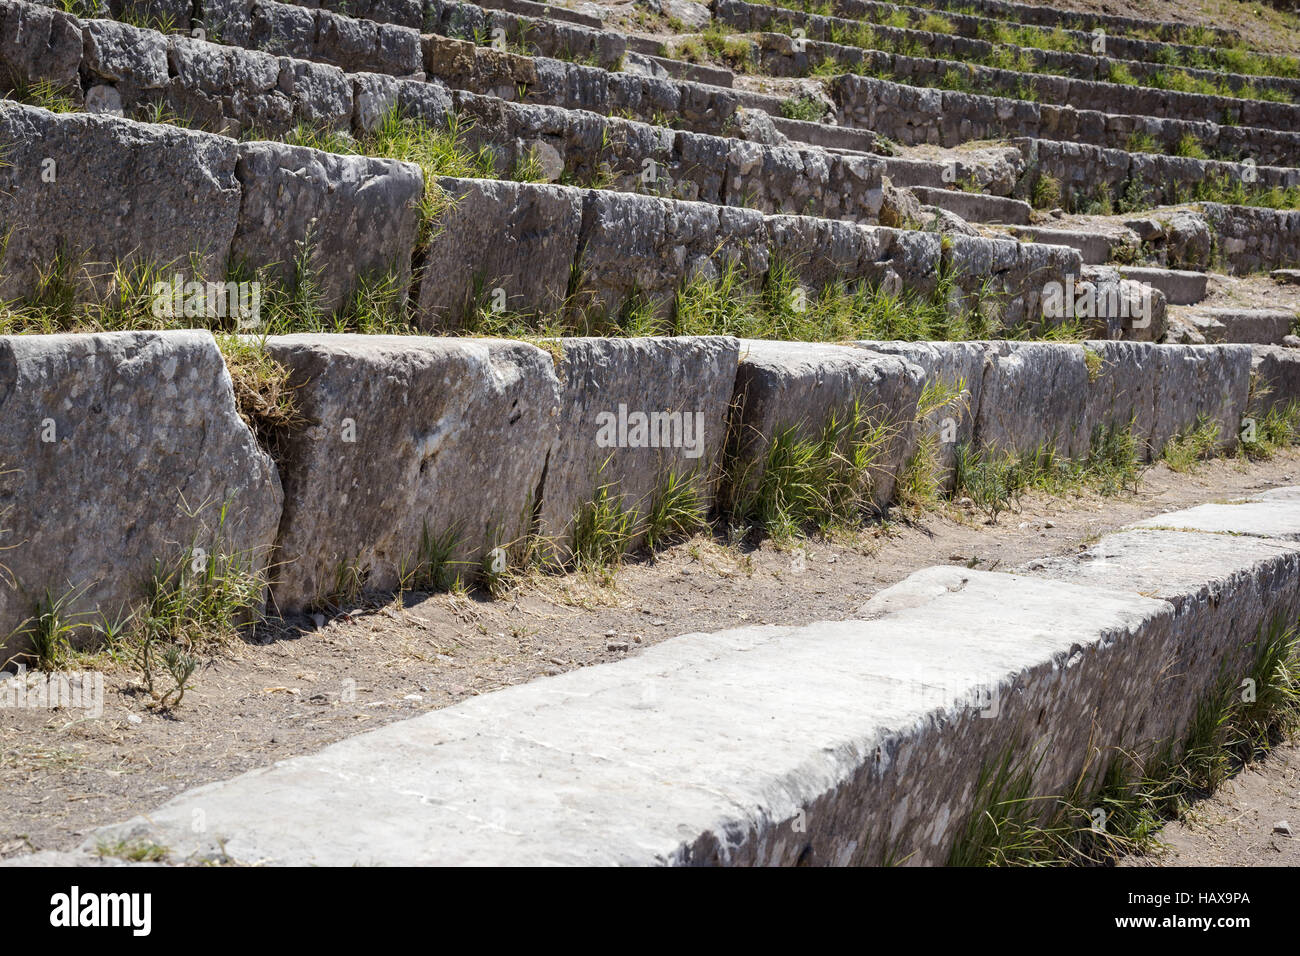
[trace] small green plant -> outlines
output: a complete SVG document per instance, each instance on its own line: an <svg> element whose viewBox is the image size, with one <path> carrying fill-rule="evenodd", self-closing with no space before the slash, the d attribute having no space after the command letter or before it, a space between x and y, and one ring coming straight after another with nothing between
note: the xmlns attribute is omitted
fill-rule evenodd
<svg viewBox="0 0 1300 956"><path fill-rule="evenodd" d="M71 655L73 638L78 631L85 627L84 614L79 614L71 610L79 595L77 588L56 595L47 589L38 601L31 617L17 628L16 634L31 643L35 665L42 670L51 671L63 668Z"/></svg>
<svg viewBox="0 0 1300 956"><path fill-rule="evenodd" d="M1060 205L1062 194L1060 181L1052 175L1042 172L1035 180L1032 187L1031 204L1038 209L1053 209Z"/></svg>
<svg viewBox="0 0 1300 956"><path fill-rule="evenodd" d="M874 497L880 459L898 426L874 415L857 400L846 409L831 413L820 428L809 433L807 427L791 426L780 429L765 441L756 436L732 435L732 442L757 441L760 454L740 462L740 456L732 456L731 472L724 481L726 509L736 519L753 523L775 538L790 538L811 527L825 534L839 527L855 527L877 511Z"/></svg>
<svg viewBox="0 0 1300 956"><path fill-rule="evenodd" d="M694 476L671 470L664 475L656 492L652 497L644 521L645 539L647 547L654 550L673 540L684 538L708 528L707 511L698 483Z"/></svg>
<svg viewBox="0 0 1300 956"><path fill-rule="evenodd" d="M572 526L570 552L573 565L583 571L604 571L622 564L636 533L636 514L625 506L622 497L612 483L605 483L598 488L592 500L580 506Z"/></svg>
<svg viewBox="0 0 1300 956"><path fill-rule="evenodd" d="M810 122L820 122L825 112L825 106L817 97L805 94L797 97L788 98L781 102L781 113L785 118Z"/></svg>
<svg viewBox="0 0 1300 956"><path fill-rule="evenodd" d="M167 847L150 841L130 841L118 840L101 842L96 848L96 854L101 858L113 858L135 863L158 862L165 860L170 851Z"/></svg>
<svg viewBox="0 0 1300 956"><path fill-rule="evenodd" d="M1171 470L1181 473L1193 471L1200 462L1213 456L1220 444L1221 427L1220 422L1209 420L1204 416L1198 416L1196 423L1172 438L1164 447L1162 457Z"/></svg>

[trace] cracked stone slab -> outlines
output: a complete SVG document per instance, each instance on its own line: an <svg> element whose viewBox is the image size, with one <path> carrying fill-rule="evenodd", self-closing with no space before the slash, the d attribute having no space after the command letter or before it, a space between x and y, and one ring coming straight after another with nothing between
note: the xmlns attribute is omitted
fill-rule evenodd
<svg viewBox="0 0 1300 956"><path fill-rule="evenodd" d="M250 568L265 568L279 523L282 495L276 467L238 415L231 381L214 339L205 331L0 336L0 528L0 580L0 646L48 589L54 599L72 592L71 612L100 610L110 618L141 598L156 561L180 560L191 546L245 557ZM218 517L223 505L228 509L224 527ZM20 650L16 640L6 650Z"/></svg>
<svg viewBox="0 0 1300 956"><path fill-rule="evenodd" d="M272 595L281 611L299 610L327 599L339 584L339 575L354 576L368 588L390 591L417 559L423 534L457 536L453 557L470 578L491 548L518 545L529 529L546 455L555 435L559 390L549 353L522 342L485 339L440 339L410 336L304 334L267 338L267 350L290 369L303 414L311 424L287 437L281 460L286 495Z"/></svg>
<svg viewBox="0 0 1300 956"><path fill-rule="evenodd" d="M1245 501L1228 504L1210 503L1183 510L1158 515L1132 524L1130 528L1160 528L1196 531L1216 534L1239 535L1286 540L1300 540L1300 498L1278 497L1257 501Z"/></svg>

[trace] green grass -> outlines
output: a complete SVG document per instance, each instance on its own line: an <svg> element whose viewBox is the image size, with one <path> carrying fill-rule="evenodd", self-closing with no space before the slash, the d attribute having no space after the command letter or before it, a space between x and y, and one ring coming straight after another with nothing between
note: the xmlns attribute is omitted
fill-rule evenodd
<svg viewBox="0 0 1300 956"><path fill-rule="evenodd" d="M1129 427L1099 427L1092 433L1088 452L1076 460L1058 454L1050 442L1026 451L974 450L964 444L957 451L954 497L966 497L994 523L1002 513L1018 508L1021 498L1031 490L1059 496L1088 488L1105 495L1135 493L1145 469L1142 463L1143 449Z"/></svg>
<svg viewBox="0 0 1300 956"><path fill-rule="evenodd" d="M16 628L15 635L26 639L32 647L31 656L37 668L48 671L58 670L64 667L73 654L73 641L78 632L88 629L87 615L72 611L79 595L76 588L56 594L47 588L37 601L31 616Z"/></svg>
<svg viewBox="0 0 1300 956"><path fill-rule="evenodd" d="M799 120L809 122L819 122L825 112L825 105L816 97L809 95L788 98L781 102L781 110L782 116L788 119Z"/></svg>
<svg viewBox="0 0 1300 956"><path fill-rule="evenodd" d="M1196 800L1212 795L1233 773L1300 731L1300 632L1279 614L1260 630L1252 644L1253 654L1244 679L1223 672L1200 699L1180 740L1163 742L1147 759L1117 748L1102 749L1093 759L1106 761L1094 785L1087 785L1091 768L1086 766L1069 794L1037 795L1034 781L1045 751L1034 747L1019 753L1010 745L982 765L975 789L974 807L950 852L950 866L1054 865L1106 865L1122 854L1147 852L1157 846L1160 828L1169 820L1182 817Z"/></svg>
<svg viewBox="0 0 1300 956"><path fill-rule="evenodd" d="M886 420L857 401L847 408L831 414L819 428L795 425L781 428L767 440L758 442L761 453L755 458L729 457L729 470L723 481L723 507L734 521L749 522L778 540L794 537L814 527L824 534L841 527L855 527L877 511L874 494L883 452L898 430L898 424ZM745 444L747 435L732 435L733 449Z"/></svg>
<svg viewBox="0 0 1300 956"><path fill-rule="evenodd" d="M592 500L583 504L575 518L571 531L570 560L573 566L582 571L599 571L619 566L629 551L636 532L637 514L626 506L615 484L607 483L600 486Z"/></svg>
<svg viewBox="0 0 1300 956"><path fill-rule="evenodd" d="M1196 423L1173 437L1163 448L1162 458L1171 470L1181 473L1193 472L1199 463L1214 456L1221 443L1221 426L1219 422L1209 420L1204 416L1198 416Z"/></svg>

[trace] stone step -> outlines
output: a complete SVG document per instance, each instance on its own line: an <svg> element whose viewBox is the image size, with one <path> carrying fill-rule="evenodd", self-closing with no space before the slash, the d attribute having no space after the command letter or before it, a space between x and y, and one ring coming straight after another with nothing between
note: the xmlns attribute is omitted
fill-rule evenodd
<svg viewBox="0 0 1300 956"><path fill-rule="evenodd" d="M1085 265L1101 265L1109 262L1116 240L1102 234L1040 226L1012 226L1010 230L1013 235L1033 242L1067 246L1079 252Z"/></svg>
<svg viewBox="0 0 1300 956"><path fill-rule="evenodd" d="M597 182L604 188L754 208L771 213L798 213L876 223L882 202L880 160L864 154L837 154L669 129L557 107L508 102L495 97L447 89L439 83L342 72L334 68L186 38L174 38L111 21L90 21L84 27L91 40L83 56L78 22L64 14L44 14L69 27L65 75L46 63L47 75L28 75L29 80L61 81L83 69L90 88L87 105L147 120L159 104L193 126L243 135L288 136L301 126L362 134L373 128L394 105L436 129L449 129L457 121L462 145L472 151L485 148L495 160L495 175L507 176L530 160L541 165L531 173L548 181ZM244 87L232 86L232 77L253 77L269 65L286 78L269 92L249 81ZM0 67L21 68L0 49ZM0 17L22 6L0 2ZM173 74L160 94L155 88L167 73Z"/></svg>
<svg viewBox="0 0 1300 956"><path fill-rule="evenodd" d="M975 10L981 15L1014 23L1052 27L1058 26L1090 33L1099 26L1110 33L1155 32L1165 41L1175 40L1190 27L1186 22L1158 21L1090 11L1063 10L1054 6L1008 2L1004 0L920 0L910 6L919 10L943 10L965 14ZM1202 27L1202 31L1227 46L1240 39L1240 35L1234 30L1215 27ZM833 4L836 9L854 10L860 13L885 7L885 4L854 3L850 1Z"/></svg>
<svg viewBox="0 0 1300 956"><path fill-rule="evenodd" d="M1207 343L1241 343L1271 345L1280 344L1286 336L1290 335L1297 322L1296 311L1283 309L1251 309L1235 307L1221 308L1196 308L1182 313L1181 318L1193 326L1204 338Z"/></svg>
<svg viewBox="0 0 1300 956"><path fill-rule="evenodd" d="M974 140L996 140L1026 137L1067 142L1072 141L1127 151L1135 131L1151 138L1155 146L1173 153L1185 137L1192 136L1209 155L1239 161L1241 156L1251 156L1259 165L1300 166L1300 134L1288 131L1085 110L1009 98L911 86L872 77L847 74L830 79L831 95L838 107L840 124L870 129L878 135L905 145L928 144L951 148Z"/></svg>
<svg viewBox="0 0 1300 956"><path fill-rule="evenodd" d="M897 54L826 42L794 38L782 33L753 34L753 43L762 73L784 77L806 76L830 60L845 72L885 76L900 83L927 88L948 88L955 74L967 88L989 95L1079 109L1255 127L1295 132L1300 129L1300 105L1256 99L1178 91L1108 81L1108 75L1087 79L985 66L936 54L927 57Z"/></svg>
<svg viewBox="0 0 1300 956"><path fill-rule="evenodd" d="M540 3L533 0L479 0L479 7L523 15L536 19L559 20L594 29L604 29L603 10L597 3L586 3L582 10L571 9L560 4Z"/></svg>
<svg viewBox="0 0 1300 956"><path fill-rule="evenodd" d="M1156 520L1184 531L1134 530L1106 537L1082 554L1033 563L1020 575L941 566L920 571L871 598L855 620L790 627L761 626L672 638L628 658L500 690L185 793L129 822L96 830L80 847L87 860L105 843L146 841L169 848L170 860L299 865L756 865L945 864L980 805L980 774L1005 759L1028 773L1027 799L1099 788L1112 751L1153 759L1183 735L1201 700L1227 677L1234 683L1252 673L1256 635L1300 610L1300 501L1279 496L1262 502L1176 512Z"/></svg>
<svg viewBox="0 0 1300 956"><path fill-rule="evenodd" d="M1182 62L1226 63L1232 60L1223 58L1223 51L1217 46L1202 46L1130 37L1108 33L1106 37L1105 56L1163 64L1175 56ZM949 13L944 16L956 36L967 38L993 38L1005 24L997 19L958 13ZM841 17L872 21L892 15L898 8L892 4L877 3L872 0L838 0L838 12ZM765 10L763 5L745 3L741 0L715 0L715 15L721 19L732 15L729 11L738 9L743 12L770 18L775 9L783 19L799 18L801 12L778 6ZM1078 53L1090 54L1093 50L1094 37L1089 31L1065 30L1066 39ZM915 25L933 11L913 7L905 8L911 15L910 22ZM743 30L757 29L753 26L741 27L742 20L732 24Z"/></svg>
<svg viewBox="0 0 1300 956"><path fill-rule="evenodd" d="M1191 305L1199 302L1205 298L1208 279L1207 273L1146 267L1120 266L1121 276L1147 284L1160 290L1171 305Z"/></svg>
<svg viewBox="0 0 1300 956"><path fill-rule="evenodd" d="M951 189L939 189L923 186L915 186L910 189L920 202L947 210L970 222L1029 225L1032 206L1025 202L1009 198Z"/></svg>
<svg viewBox="0 0 1300 956"><path fill-rule="evenodd" d="M796 27L804 32L802 39L843 44L856 48L948 61L952 66L997 64L1010 55L1014 62L1032 64L1031 72L1085 80L1106 80L1114 70L1124 70L1141 86L1156 88L1169 86L1168 75L1173 72L1218 86L1224 83L1233 90L1246 93L1263 88L1294 98L1300 94L1300 80L1290 76L1260 76L1181 66L1173 68L1161 61L1145 61L1139 57L1150 49L1143 46L1132 59L1113 50L1107 55L1092 55L1092 37L1075 52L989 41L985 38L872 23L867 33L861 21L839 17L828 17L731 0L725 0L719 7L720 20L745 33L768 31L788 34ZM1123 39L1107 37L1107 42L1123 43ZM801 52L812 52L811 46Z"/></svg>
<svg viewBox="0 0 1300 956"><path fill-rule="evenodd" d="M878 138L868 130L787 118L775 114L771 119L775 129L790 140L824 148L874 154L879 148Z"/></svg>

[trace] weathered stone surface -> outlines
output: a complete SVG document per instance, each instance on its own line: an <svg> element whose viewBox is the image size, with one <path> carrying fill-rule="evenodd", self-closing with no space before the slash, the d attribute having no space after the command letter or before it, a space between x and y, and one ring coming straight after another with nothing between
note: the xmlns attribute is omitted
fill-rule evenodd
<svg viewBox="0 0 1300 956"><path fill-rule="evenodd" d="M1090 352L1097 357L1090 360L1089 379L1084 410L1083 426L1091 441L1098 436L1100 430L1122 431L1128 429L1139 444L1144 459L1152 456L1151 443L1156 421L1159 365L1158 354L1160 347L1145 343L1106 341L1084 342L1085 356Z"/></svg>
<svg viewBox="0 0 1300 956"><path fill-rule="evenodd" d="M1084 266L1079 280L1073 284L1073 316L1093 337L1151 342L1162 340L1168 329L1167 298L1161 290L1108 266ZM1058 311L1054 305L1050 308L1045 304L1045 313Z"/></svg>
<svg viewBox="0 0 1300 956"><path fill-rule="evenodd" d="M583 191L567 187L484 180L443 179L438 182L450 202L435 223L433 239L425 256L419 296L418 323L427 330L459 328L477 306L522 313L557 311L563 305L578 247L582 213Z"/></svg>
<svg viewBox="0 0 1300 956"><path fill-rule="evenodd" d="M393 275L404 302L419 221L419 203L424 190L423 175L417 166L392 160L336 154L271 142L240 143L236 173L243 191L240 215L231 250L232 261L256 267L272 266L272 273L288 284L298 281L293 265L303 249L309 251L309 267L316 273L324 309L336 309L361 282Z"/></svg>
<svg viewBox="0 0 1300 956"><path fill-rule="evenodd" d="M8 145L0 175L0 232L9 233L0 283L0 298L22 297L34 291L40 270L49 270L61 250L73 264L72 278L103 293L115 262L128 267L142 262L174 267L189 274L193 254L203 277L224 279L229 251L239 213L240 187L235 175L237 144L221 137L166 126L137 124L106 116L60 114L0 101L0 140Z"/></svg>
<svg viewBox="0 0 1300 956"><path fill-rule="evenodd" d="M1071 458L1086 454L1090 440L1085 417L1088 395L1089 375L1082 346L1052 343L992 342L989 348L994 363L985 377L975 433L979 447L994 452L1032 452L1041 447L1052 448L1059 454Z"/></svg>
<svg viewBox="0 0 1300 956"><path fill-rule="evenodd" d="M304 415L312 424L289 437L281 459L286 501L278 542L277 573L271 592L280 611L293 611L327 599L345 574L379 591L395 588L402 572L415 570L423 535L456 534L455 558L470 578L489 549L519 544L529 528L546 457L556 434L558 385L548 353L522 342L367 335L294 335L267 339L269 352L290 368Z"/></svg>
<svg viewBox="0 0 1300 956"><path fill-rule="evenodd" d="M994 363L985 344L976 342L892 342L864 341L853 343L869 351L897 356L922 368L925 374L925 386L932 393L928 403L935 403L940 396L951 396L946 403L931 410L918 425L928 431L934 443L942 487L950 489L955 481L955 466L959 448L973 445L975 426L982 397L985 372Z"/></svg>
<svg viewBox="0 0 1300 956"><path fill-rule="evenodd" d="M1253 348L1252 371L1257 383L1253 389L1251 414L1261 414L1275 406L1285 407L1293 402L1300 402L1300 350L1278 346L1257 346Z"/></svg>
<svg viewBox="0 0 1300 956"><path fill-rule="evenodd" d="M1176 608L1177 640L1161 673L1151 675L1150 695L1164 708L1185 714L1186 701L1196 701L1222 672L1239 680L1250 675L1257 648L1253 644L1256 635L1265 634L1278 622L1294 622L1300 610L1300 551L1293 545L1246 536L1159 530L1136 530L1110 534L1078 554L1033 561L1020 570L1026 573L1095 588L1131 591L1168 601ZM1184 511L1152 519L1176 526L1182 524ZM1144 728L1143 735L1158 740L1158 731Z"/></svg>
<svg viewBox="0 0 1300 956"><path fill-rule="evenodd" d="M0 3L0 88L21 88L43 81L51 82L59 90L79 96L81 90L78 73L82 57L82 34L79 21L71 15L45 7L5 1Z"/></svg>
<svg viewBox="0 0 1300 956"><path fill-rule="evenodd" d="M1189 345L1164 345L1157 350L1158 388L1155 401L1156 416L1150 444L1155 455L1177 434L1194 426L1200 416L1220 426L1220 448L1227 449L1235 446L1242 417L1245 413L1249 394L1251 352L1249 346L1239 345L1207 346Z"/></svg>
<svg viewBox="0 0 1300 956"><path fill-rule="evenodd" d="M556 342L563 355L556 368L561 382L558 433L549 453L539 529L565 554L571 520L603 485L627 507L645 516L669 473L693 478L706 510L713 502L739 353L738 340L723 336L666 338L567 338Z"/></svg>
<svg viewBox="0 0 1300 956"><path fill-rule="evenodd" d="M882 508L893 499L898 474L914 448L916 411L925 378L924 369L899 357L846 346L742 339L728 452L735 462L738 491L756 488L763 477L767 451L773 438L789 428L800 438L816 438L833 414L843 421L856 402L865 421L886 425L887 433L870 472L873 503Z"/></svg>
<svg viewBox="0 0 1300 956"><path fill-rule="evenodd" d="M342 741L315 755L291 759L175 799L144 818L90 836L87 849L109 839L153 839L182 860L193 854L284 864L591 864L838 865L877 863L892 849L910 865L942 864L967 821L981 766L1005 751L1028 760L1041 753L1033 793L1064 792L1086 766L1094 746L1138 747L1146 727L1160 733L1195 705L1191 697L1174 706L1150 693L1174 630L1170 604L1134 595L1008 575L944 568L922 571L890 591L899 609L864 620L793 627L755 627L668 640L627 659L516 686ZM190 824L201 805L207 830L197 835ZM656 793L629 813L628 794Z"/></svg>
<svg viewBox="0 0 1300 956"><path fill-rule="evenodd" d="M168 42L164 35L154 30L138 28L111 20L89 20L84 23L85 51L82 68L93 81L114 84L126 100L133 102L150 91L162 89L168 83Z"/></svg>
<svg viewBox="0 0 1300 956"><path fill-rule="evenodd" d="M579 247L580 294L574 307L599 313L616 313L627 306L635 293L663 311L668 309L682 284L696 277L713 278L731 261L745 266L750 275L761 275L767 268L763 215L757 211L594 190L585 191L582 225Z"/></svg>
<svg viewBox="0 0 1300 956"><path fill-rule="evenodd" d="M1248 500L1230 504L1206 504L1183 510L1159 515L1137 522L1129 527L1136 529L1146 528L1204 532L1212 534L1238 535L1300 542L1300 499L1275 497L1258 501Z"/></svg>
<svg viewBox="0 0 1300 956"><path fill-rule="evenodd" d="M1208 344L1235 343L1273 345L1281 343L1298 321L1296 311L1288 309L1254 309L1234 307L1200 308L1185 312L1182 318L1199 332Z"/></svg>
<svg viewBox="0 0 1300 956"><path fill-rule="evenodd" d="M245 558L249 568L265 568L278 524L282 497L276 469L237 414L231 383L216 343L206 331L0 337L0 516L3 583L0 587L0 648L10 653L24 649L22 640L5 641L47 592L54 600L71 594L70 613L100 610L111 619L143 595L156 561L182 560L190 546Z"/></svg>

